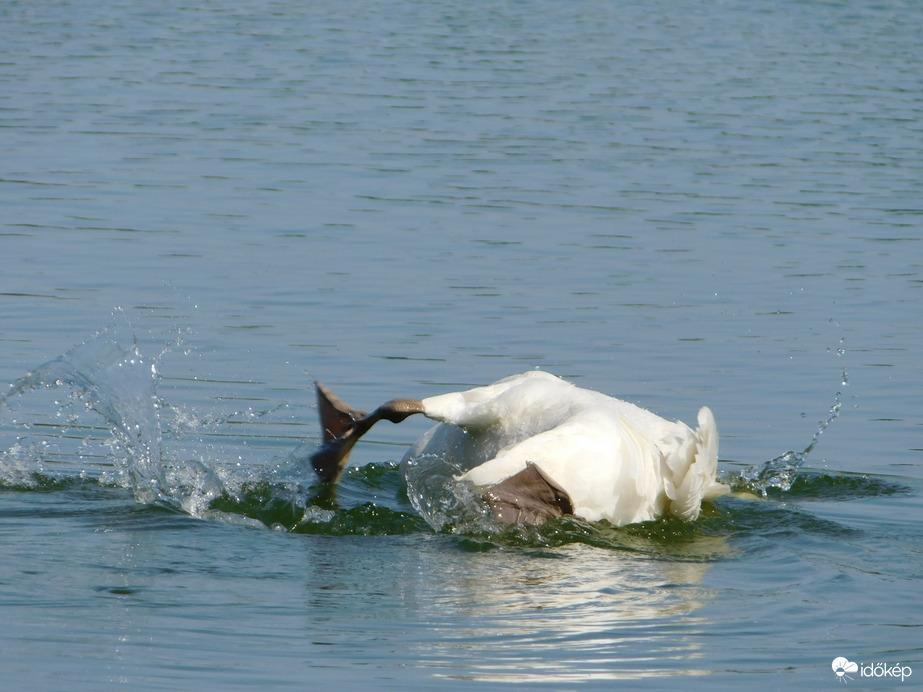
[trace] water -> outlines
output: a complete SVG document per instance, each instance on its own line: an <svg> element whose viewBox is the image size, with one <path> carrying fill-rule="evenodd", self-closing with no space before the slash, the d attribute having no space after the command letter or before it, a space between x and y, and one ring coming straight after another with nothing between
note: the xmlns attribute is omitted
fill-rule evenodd
<svg viewBox="0 0 923 692"><path fill-rule="evenodd" d="M837 683L832 659L923 668L921 661L921 331L923 155L920 33L923 9L909 1L830 3L655 2L339 3L332 7L283 1L251 3L6 3L0 10L0 381L9 382L0 411L0 663L10 689L172 689L492 687L515 681L534 687L816 688ZM303 463L319 439L311 383L319 378L359 408L483 383L536 366L687 422L703 403L713 408L721 433L721 474L739 492L714 504L693 525L666 521L616 530L565 519L538 531L490 527L461 498L429 510L419 487L407 493L395 463L426 422L379 427L358 448L337 497L320 495ZM908 687L914 683L855 674L851 686Z"/></svg>

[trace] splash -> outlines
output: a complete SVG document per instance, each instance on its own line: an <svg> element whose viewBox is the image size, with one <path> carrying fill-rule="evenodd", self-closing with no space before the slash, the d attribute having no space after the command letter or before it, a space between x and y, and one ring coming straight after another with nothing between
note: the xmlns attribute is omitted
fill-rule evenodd
<svg viewBox="0 0 923 692"><path fill-rule="evenodd" d="M346 534L401 533L422 528L407 501L369 503L381 488L397 499L400 474L396 466L374 465L349 472L339 488L339 499L330 499L318 485L307 461L318 445L308 440L284 456L261 460L256 465L241 464L208 437L226 425L236 425L242 417L251 423L279 409L204 415L163 401L158 392L160 362L167 352L182 343L181 337L166 345L155 358L144 355L130 325L119 322L13 382L0 401L0 433L18 432L16 440L0 450L0 489L44 490L71 486L76 472L79 482L129 489L137 502L228 524L306 533Z"/></svg>
<svg viewBox="0 0 923 692"><path fill-rule="evenodd" d="M156 393L157 373L156 363L142 355L134 338L126 344L113 328L107 328L85 343L46 363L10 385L8 393L0 399L0 406L11 407L14 399L32 391L51 388L70 388L70 400L101 415L113 438L108 442L117 461L115 471L119 481L133 489L139 501L149 503L165 500L164 489L167 485L161 460L162 438L159 423L159 401ZM22 460L24 447L21 439L10 450ZM75 425L80 414L70 414L65 424Z"/></svg>
<svg viewBox="0 0 923 692"><path fill-rule="evenodd" d="M788 493L799 476L807 458L812 452L831 423L839 417L842 407L842 389L836 392L833 403L824 419L820 420L809 444L802 451L788 451L781 455L761 464L751 466L736 474L731 474L724 480L737 490L745 490L757 493L766 498L772 489ZM842 388L848 386L848 373L844 366L841 381ZM841 356L845 354L844 342L842 339L836 355Z"/></svg>
<svg viewBox="0 0 923 692"><path fill-rule="evenodd" d="M407 495L413 507L432 529L438 532L473 533L496 531L497 525L487 504L475 492L471 483L457 480L463 469L459 465L442 456L424 455L402 463Z"/></svg>
<svg viewBox="0 0 923 692"><path fill-rule="evenodd" d="M164 429L195 427L184 412L164 404L157 392L160 360L180 339L166 345L154 359L143 354L130 325L119 323L99 331L92 338L30 372L10 385L8 392L0 400L0 412L14 413L13 427L24 431L9 448L0 452L0 485L28 488L42 487L62 473L73 472L74 462L78 463L80 479L95 479L100 485L127 488L141 504L155 505L196 516L207 516L211 500L228 490L229 475L219 467L196 457L168 463L164 454ZM52 391L53 402L36 410L29 396ZM174 417L168 421L162 420L165 409Z"/></svg>

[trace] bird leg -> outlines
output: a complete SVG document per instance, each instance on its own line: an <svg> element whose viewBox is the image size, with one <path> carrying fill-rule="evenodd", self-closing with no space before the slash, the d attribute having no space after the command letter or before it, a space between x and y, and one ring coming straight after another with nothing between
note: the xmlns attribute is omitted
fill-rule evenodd
<svg viewBox="0 0 923 692"><path fill-rule="evenodd" d="M539 525L550 519L573 513L573 504L567 492L546 475L535 463L528 462L526 468L489 489L485 496L493 511L496 520L506 523L515 523L531 525Z"/></svg>
<svg viewBox="0 0 923 692"><path fill-rule="evenodd" d="M348 462L349 455L358 440L377 422L383 419L397 424L411 415L424 412L422 402L414 399L395 399L387 402L369 414L350 407L320 382L315 382L320 420L324 445L311 458L311 463L323 483L335 483L340 477Z"/></svg>

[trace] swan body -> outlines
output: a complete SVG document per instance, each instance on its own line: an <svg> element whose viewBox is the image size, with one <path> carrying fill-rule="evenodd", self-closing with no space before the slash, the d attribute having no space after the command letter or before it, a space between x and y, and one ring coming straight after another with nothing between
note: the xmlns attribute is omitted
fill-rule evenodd
<svg viewBox="0 0 923 692"><path fill-rule="evenodd" d="M498 518L535 524L551 516L570 513L589 521L605 520L617 526L671 516L690 521L698 516L702 502L727 493L728 487L717 482L718 433L712 412L705 406L699 411L696 430L681 422L671 422L633 404L576 386L543 371L528 371L482 387L416 400L393 400L370 414L354 411L334 398L351 419L341 431L321 420L330 449L318 453L317 458L334 449L341 454L340 440L346 440L346 456L357 438L382 417L396 422L413 413L421 413L438 422L408 450L405 460L433 454L449 459L460 471L458 479L484 488ZM534 503L557 505L551 512L530 513L521 508ZM538 481L544 494L540 501L523 484L527 475L529 484ZM497 507L508 506L511 491L516 511L511 515ZM341 455L336 463L346 465Z"/></svg>

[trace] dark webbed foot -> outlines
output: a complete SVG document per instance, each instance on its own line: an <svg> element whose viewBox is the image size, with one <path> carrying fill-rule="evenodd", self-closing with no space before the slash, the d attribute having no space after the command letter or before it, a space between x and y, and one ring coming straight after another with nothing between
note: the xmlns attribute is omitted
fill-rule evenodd
<svg viewBox="0 0 923 692"><path fill-rule="evenodd" d="M322 448L311 457L311 463L322 482L336 483L346 466L352 449L358 440L378 421L384 419L397 424L411 415L424 412L422 402L414 399L395 399L387 402L369 414L352 408L340 399L321 383L316 381L318 407L324 444Z"/></svg>
<svg viewBox="0 0 923 692"><path fill-rule="evenodd" d="M539 525L551 519L573 513L573 504L567 493L544 473L536 464L529 462L525 469L494 486L484 495L491 507L495 518L501 522Z"/></svg>

